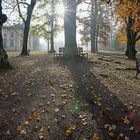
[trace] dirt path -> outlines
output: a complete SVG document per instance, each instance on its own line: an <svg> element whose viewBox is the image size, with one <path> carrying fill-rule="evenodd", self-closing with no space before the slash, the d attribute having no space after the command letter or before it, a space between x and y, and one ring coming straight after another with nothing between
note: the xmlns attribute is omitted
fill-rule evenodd
<svg viewBox="0 0 140 140"><path fill-rule="evenodd" d="M91 55L89 61L77 62L71 61L65 62L53 60L53 56L46 54L41 55L37 54L26 57L13 57L12 61L17 68L10 71L0 73L0 139L5 140L37 140L41 139L48 140L99 140L97 139L106 140L139 140L140 136L139 130L140 125L136 125L139 123L140 112L139 114L140 95L139 88L140 80L136 80L134 77L134 71L122 70L128 67L134 67L134 62L131 62L123 58L115 57L116 58L106 55L105 57L100 54L96 55ZM135 116L136 111L136 119L132 119L128 116Z"/></svg>

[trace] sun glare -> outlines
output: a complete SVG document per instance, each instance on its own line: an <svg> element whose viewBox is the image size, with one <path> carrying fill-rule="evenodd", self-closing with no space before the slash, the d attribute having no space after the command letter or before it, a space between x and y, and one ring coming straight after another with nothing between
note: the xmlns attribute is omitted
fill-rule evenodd
<svg viewBox="0 0 140 140"><path fill-rule="evenodd" d="M56 10L57 14L59 14L61 16L65 15L64 14L64 5L63 4L59 4L56 6Z"/></svg>

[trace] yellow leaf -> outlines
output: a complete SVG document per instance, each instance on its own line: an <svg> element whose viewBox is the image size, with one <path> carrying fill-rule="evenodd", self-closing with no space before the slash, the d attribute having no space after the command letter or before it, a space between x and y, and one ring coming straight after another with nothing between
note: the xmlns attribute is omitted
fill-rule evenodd
<svg viewBox="0 0 140 140"><path fill-rule="evenodd" d="M39 131L42 132L44 131L44 128L42 126Z"/></svg>
<svg viewBox="0 0 140 140"><path fill-rule="evenodd" d="M125 136L125 140L130 140L129 137Z"/></svg>
<svg viewBox="0 0 140 140"><path fill-rule="evenodd" d="M110 124L106 124L105 123L104 128L106 128L110 127Z"/></svg>
<svg viewBox="0 0 140 140"><path fill-rule="evenodd" d="M76 130L76 126L74 125L70 125L67 129L65 133L66 136L70 136L72 133L75 128Z"/></svg>
<svg viewBox="0 0 140 140"><path fill-rule="evenodd" d="M32 93L28 93L27 95L28 97L32 96Z"/></svg>
<svg viewBox="0 0 140 140"><path fill-rule="evenodd" d="M127 124L127 126L130 122L127 117L127 115L124 119L124 124Z"/></svg>
<svg viewBox="0 0 140 140"><path fill-rule="evenodd" d="M96 133L93 135L93 139L91 140L100 140L100 138Z"/></svg>
<svg viewBox="0 0 140 140"><path fill-rule="evenodd" d="M109 132L109 136L112 137L114 136L114 133L113 132Z"/></svg>
<svg viewBox="0 0 140 140"><path fill-rule="evenodd" d="M17 131L21 131L22 128L21 125L18 125L17 127Z"/></svg>
<svg viewBox="0 0 140 140"><path fill-rule="evenodd" d="M70 136L72 133L72 128L70 127L66 130L65 134L66 136Z"/></svg>

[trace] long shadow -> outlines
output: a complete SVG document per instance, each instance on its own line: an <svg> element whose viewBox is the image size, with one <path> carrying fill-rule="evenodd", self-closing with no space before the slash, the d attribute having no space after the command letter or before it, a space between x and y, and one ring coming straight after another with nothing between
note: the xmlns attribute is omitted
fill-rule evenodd
<svg viewBox="0 0 140 140"><path fill-rule="evenodd" d="M140 133L136 134L134 130L130 130L131 127L132 129L132 123L126 125L124 122L124 118L125 118L130 110L122 103L114 93L111 93L105 85L99 80L98 79L90 69L94 67L95 64L91 63L87 60L77 61L76 62L71 60L70 61L66 60L68 61L58 61L61 66L66 66L70 70L72 78L76 84L75 91L75 97L76 99L87 103L89 105L81 109L88 111L93 114L93 118L96 122L97 127L103 140L121 140L125 139L125 136L129 137L130 140L140 140ZM108 131L107 125L104 124L116 125L114 126L117 127L113 130ZM90 136L85 139L91 140L93 136ZM70 139L72 140L75 138L71 137ZM122 136L118 137L120 133L121 135ZM114 133L109 133L112 132Z"/></svg>
<svg viewBox="0 0 140 140"><path fill-rule="evenodd" d="M41 75L41 71L36 71L36 73L32 73L34 69L40 67L44 64L45 65L46 65L47 57L46 59L45 57L46 61L42 62L43 64L40 64L40 62L36 60L40 60L39 59L43 61L42 58L36 58L35 61L35 63L32 68L28 66L26 69L21 69L19 73L17 67L14 71L9 71L6 73L3 72L4 78L6 77L5 82L1 83L0 87L4 92L3 96L0 96L0 140L16 140L27 139L23 136L25 135L20 135L19 131L17 130L17 126L24 124L25 119L29 118L29 115L30 117L32 113L32 109L34 106L34 102L38 103L39 106L39 104L41 99L38 99L38 95L42 96L41 95L43 91L41 87L41 85L46 88L46 82L48 86L49 85L49 81L44 77L39 76ZM35 139L36 135L36 131L34 129L34 125L27 130L31 130L34 137L33 139ZM12 84L12 90L13 94L15 91L15 95L11 95L11 91L9 90L10 86L8 85ZM34 60L34 58L29 58L31 59L25 61L25 62ZM47 65L50 66L52 62L48 61ZM2 78L2 74L0 74L0 81L2 81L1 76ZM42 81L43 78L45 82ZM11 82L8 81L11 80ZM16 83L15 85L13 84ZM1 95L1 90L0 93ZM6 97L7 94L7 99Z"/></svg>

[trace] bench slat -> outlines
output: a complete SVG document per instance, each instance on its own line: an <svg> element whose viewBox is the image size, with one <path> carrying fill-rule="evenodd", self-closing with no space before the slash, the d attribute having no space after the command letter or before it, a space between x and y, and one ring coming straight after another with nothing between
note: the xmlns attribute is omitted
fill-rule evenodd
<svg viewBox="0 0 140 140"><path fill-rule="evenodd" d="M137 58L136 61L136 79L137 77L140 72L140 59Z"/></svg>

